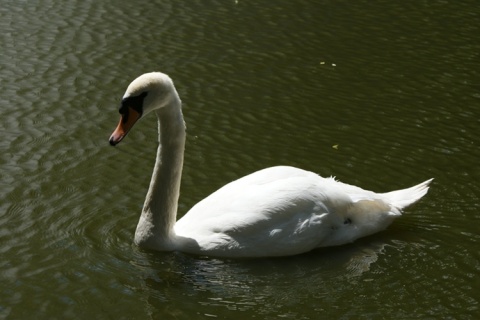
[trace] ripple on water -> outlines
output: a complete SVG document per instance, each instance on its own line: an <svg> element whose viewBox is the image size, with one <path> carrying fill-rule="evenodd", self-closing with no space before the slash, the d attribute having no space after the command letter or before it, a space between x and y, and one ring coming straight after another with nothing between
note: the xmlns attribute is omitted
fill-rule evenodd
<svg viewBox="0 0 480 320"><path fill-rule="evenodd" d="M366 2L348 6L329 4L305 11L312 2L273 7L239 1L213 3L147 2L72 1L62 4L48 0L32 2L6 2L2 19L2 50L1 67L2 107L0 235L2 282L0 317L9 312L12 318L30 318L33 310L41 317L94 318L104 315L192 318L201 314L231 319L232 314L263 317L316 318L320 313L334 318L382 318L393 313L396 318L452 317L478 311L475 277L479 270L477 216L479 189L472 181L478 176L476 150L478 119L474 106L479 102L471 84L476 82L476 16L471 4L456 4L455 10L436 11L439 7L455 5L444 2L417 10L400 2L387 9L361 14L371 7ZM435 176L430 193L384 232L343 247L327 249L285 259L235 261L142 251L131 243L149 180L154 158L156 136L154 119L145 119L118 149L107 146L107 138L117 120L116 108L128 83L140 73L160 69L172 75L181 95L188 129L187 151L180 208L183 213L209 193L229 181L266 166L280 164L294 165L379 191L406 187ZM449 23L439 23L443 17L464 22L449 34ZM438 30L442 37L424 31ZM455 42L453 46L445 45L444 39Z"/></svg>

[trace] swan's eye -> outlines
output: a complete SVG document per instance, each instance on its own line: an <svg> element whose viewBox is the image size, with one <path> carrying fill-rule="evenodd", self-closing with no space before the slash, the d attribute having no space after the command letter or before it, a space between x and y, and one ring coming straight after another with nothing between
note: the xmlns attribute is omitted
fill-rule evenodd
<svg viewBox="0 0 480 320"><path fill-rule="evenodd" d="M123 116L123 120L125 123L128 119L129 112L129 108L133 108L136 111L141 115L143 112L143 107L144 99L148 94L148 92L143 92L142 94L135 96L130 96L123 99L122 100L121 105L119 109L119 113Z"/></svg>

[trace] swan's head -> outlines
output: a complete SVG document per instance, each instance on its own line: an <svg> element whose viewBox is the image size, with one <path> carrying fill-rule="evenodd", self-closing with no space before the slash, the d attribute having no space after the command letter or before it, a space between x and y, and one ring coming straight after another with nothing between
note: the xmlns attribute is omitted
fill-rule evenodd
<svg viewBox="0 0 480 320"><path fill-rule="evenodd" d="M123 139L138 120L153 110L160 109L170 104L174 101L180 101L172 81L168 75L158 72L153 72L144 74L135 79L128 87L122 99L119 111L121 118L117 127L111 136L109 142L113 147Z"/></svg>

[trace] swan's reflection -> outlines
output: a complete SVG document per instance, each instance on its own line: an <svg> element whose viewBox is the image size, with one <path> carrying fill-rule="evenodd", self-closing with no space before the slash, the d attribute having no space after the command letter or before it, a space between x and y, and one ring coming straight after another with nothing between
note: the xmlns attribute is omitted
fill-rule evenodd
<svg viewBox="0 0 480 320"><path fill-rule="evenodd" d="M323 249L292 257L243 260L220 259L191 256L180 253L139 252L136 265L143 275L144 284L142 288L146 294L146 305L153 319L168 315L177 319L190 318L194 315L225 317L233 311L242 312L244 317L250 314L277 315L286 314L290 306L302 306L306 301L322 299L323 303L334 300L346 290L351 290L351 285L363 277L368 280L371 267L385 249L385 244L381 242L371 242L365 241L350 245Z"/></svg>

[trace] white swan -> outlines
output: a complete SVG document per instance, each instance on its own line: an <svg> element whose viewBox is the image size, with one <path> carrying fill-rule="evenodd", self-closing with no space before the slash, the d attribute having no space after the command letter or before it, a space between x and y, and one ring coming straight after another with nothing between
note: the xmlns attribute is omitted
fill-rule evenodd
<svg viewBox="0 0 480 320"><path fill-rule="evenodd" d="M251 174L226 185L197 204L176 223L176 217L183 163L185 140L185 126L181 108L181 101L171 79L163 73L155 72L142 75L130 84L123 98L120 109L121 120L109 140L111 145L116 145L122 140L137 120L153 110L157 114L159 126L159 145L152 177L135 235L135 243L139 246L161 251L178 251L203 255L230 257L257 257L293 255L309 251L315 248L344 244L385 229L396 217L400 216L403 208L414 203L427 193L431 179L411 188L385 193L376 193L336 181L332 178L323 178L314 173L287 166L272 167Z"/></svg>

